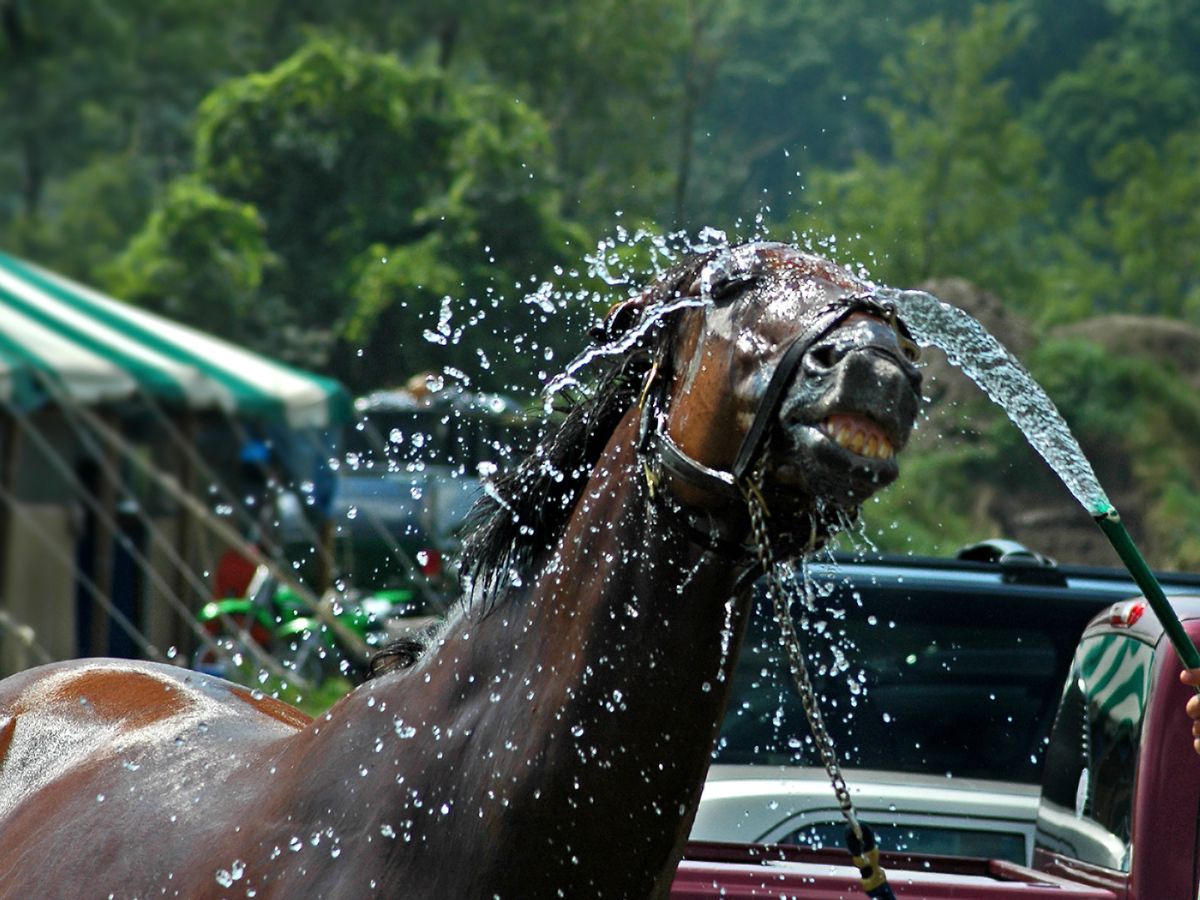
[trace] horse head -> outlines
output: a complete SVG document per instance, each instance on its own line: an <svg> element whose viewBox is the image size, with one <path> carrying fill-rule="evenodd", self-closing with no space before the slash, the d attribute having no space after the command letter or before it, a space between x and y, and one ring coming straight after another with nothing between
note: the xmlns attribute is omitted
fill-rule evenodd
<svg viewBox="0 0 1200 900"><path fill-rule="evenodd" d="M729 514L750 481L769 499L772 529L781 548L792 554L821 544L836 526L854 518L862 501L898 477L897 453L906 445L919 407L921 376L914 364L918 352L889 300L839 266L782 244L756 243L706 254L672 269L643 294L611 310L604 332L609 339L641 329L649 336L659 326L643 391L641 447L652 483L662 482L686 523L718 544L738 541L746 522Z"/></svg>

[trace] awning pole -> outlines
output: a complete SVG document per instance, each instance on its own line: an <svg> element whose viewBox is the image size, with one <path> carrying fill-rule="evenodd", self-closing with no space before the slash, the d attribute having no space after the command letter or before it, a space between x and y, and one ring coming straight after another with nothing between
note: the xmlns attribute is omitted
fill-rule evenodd
<svg viewBox="0 0 1200 900"><path fill-rule="evenodd" d="M126 452L126 458L175 499L190 508L196 520L222 541L236 547L257 565L266 566L279 582L290 590L334 632L343 646L363 662L367 662L374 653L362 638L332 613L333 596L319 597L307 586L298 581L294 574L244 540L234 528L219 519L196 497L183 490L176 479L159 471L132 453ZM127 448L128 443L116 430L109 427L88 410L80 408L79 413L97 432L102 439L119 447ZM278 663L269 657L266 658L278 668ZM295 681L297 676L289 674Z"/></svg>
<svg viewBox="0 0 1200 900"><path fill-rule="evenodd" d="M167 477L139 455L132 445L100 415L84 406L73 402L50 377L44 376L42 380L50 395L60 403L60 409L78 419L72 423L78 433L101 439L111 450L103 455L109 459L109 452L118 460L124 458L134 467L149 475L156 483L175 488L172 496L178 498L179 491L174 478ZM175 610L198 641L222 660L230 660L230 654L210 636L152 563L140 550L131 547L131 555L155 587ZM233 627L240 643L261 666L281 680L307 692L310 685L297 673L289 672L273 657L257 644L244 628ZM9 411L19 418L22 426L37 442L47 457L73 485L78 480L71 468L17 408L7 403ZM174 564L186 570L173 547L142 511L142 520ZM207 511L199 501L189 495L183 495L193 512L198 509L201 520ZM198 592L207 594L208 585L195 575ZM93 511L102 512L94 496L85 496ZM232 623L224 617L221 621L229 627Z"/></svg>
<svg viewBox="0 0 1200 900"><path fill-rule="evenodd" d="M14 417L6 412L0 412L0 487L6 496L13 497L17 465L19 460L20 432ZM12 525L16 512L13 508L14 501L0 505L0 603L6 603L8 599L5 595L9 570L8 564L11 550Z"/></svg>
<svg viewBox="0 0 1200 900"><path fill-rule="evenodd" d="M86 574L81 572L78 576L80 583L98 606L102 608L131 639L148 659L163 663L169 662L112 603L110 599L99 590L97 586ZM52 558L61 565L74 568L75 561L72 555L63 549L60 537L50 535L42 525L27 511L24 515L23 527L28 528L30 533L39 540ZM0 501L18 511L16 497L8 492L5 488L0 487Z"/></svg>
<svg viewBox="0 0 1200 900"><path fill-rule="evenodd" d="M176 515L177 527L177 543L181 563L176 570L176 594L183 600L188 611L195 617L201 606L211 594L199 598L188 576L190 572L196 571L195 560L196 527L191 510L185 505L179 503ZM176 457L179 484L188 494L196 495L196 469L189 454L179 453ZM191 633L179 621L176 628L175 642L188 659L195 648L195 640ZM196 431L194 414L189 410L182 414L179 430L185 440L194 440Z"/></svg>
<svg viewBox="0 0 1200 900"><path fill-rule="evenodd" d="M99 467L94 495L99 507L100 514L95 517L95 543L93 549L93 573L92 580L101 594L113 602L114 560L116 551L118 483L112 475L120 461L110 448L101 448L99 452L104 458ZM91 656L109 656L109 630L111 626L111 616L108 609L99 609L100 614L93 617L89 646ZM80 485L80 490L85 490L87 486Z"/></svg>

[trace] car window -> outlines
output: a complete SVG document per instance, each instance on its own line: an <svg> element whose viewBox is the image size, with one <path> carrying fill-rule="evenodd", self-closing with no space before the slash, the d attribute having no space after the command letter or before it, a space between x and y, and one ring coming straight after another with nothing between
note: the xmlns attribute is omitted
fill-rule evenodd
<svg viewBox="0 0 1200 900"><path fill-rule="evenodd" d="M973 828L957 828L948 826L887 824L873 818L871 825L880 846L891 852L906 852L1002 859L1025 865L1027 856L1025 835L1015 832L1002 832ZM788 834L779 842L814 848L844 847L845 823L831 822L807 825Z"/></svg>
<svg viewBox="0 0 1200 900"><path fill-rule="evenodd" d="M1126 635L1098 635L1081 642L1063 696L1060 712L1049 743L1047 775L1038 817L1037 844L1095 864L1123 871L1129 871L1132 812L1137 755L1153 657L1153 647Z"/></svg>
<svg viewBox="0 0 1200 900"><path fill-rule="evenodd" d="M1092 609L1084 606L1065 616L1051 604L996 596L913 590L886 592L847 588L824 599L820 610L806 614L810 669L827 725L845 766L1037 783L1047 736L1074 645ZM755 608L734 679L732 697L714 755L717 762L777 765L821 765L779 645L778 630L762 603Z"/></svg>

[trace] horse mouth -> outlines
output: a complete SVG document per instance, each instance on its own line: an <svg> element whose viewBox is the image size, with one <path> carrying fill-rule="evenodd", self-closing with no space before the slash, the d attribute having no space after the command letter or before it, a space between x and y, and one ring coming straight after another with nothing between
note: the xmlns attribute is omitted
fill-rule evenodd
<svg viewBox="0 0 1200 900"><path fill-rule="evenodd" d="M867 416L854 413L833 413L817 425L817 429L828 439L852 456L870 460L887 461L893 459L896 453L895 443L882 426Z"/></svg>
<svg viewBox="0 0 1200 900"><path fill-rule="evenodd" d="M898 422L890 426L886 420L862 412L843 409L806 422L793 422L785 431L789 450L774 468L774 479L779 487L797 489L804 495L840 505L856 505L895 480L899 473L898 455L906 442L907 432Z"/></svg>

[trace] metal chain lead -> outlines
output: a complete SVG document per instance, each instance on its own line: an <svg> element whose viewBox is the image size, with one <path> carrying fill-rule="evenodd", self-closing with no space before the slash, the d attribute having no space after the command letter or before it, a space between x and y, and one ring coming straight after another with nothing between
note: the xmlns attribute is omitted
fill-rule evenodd
<svg viewBox="0 0 1200 900"><path fill-rule="evenodd" d="M810 677L802 645L789 609L789 592L781 580L770 542L766 521L768 513L762 489L764 475L761 464L741 486L745 497L759 563L766 577L774 614L789 660L789 665L811 733L843 816L858 839L862 840L863 832L841 770L833 740L826 727Z"/></svg>

